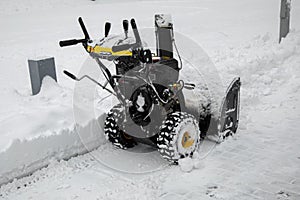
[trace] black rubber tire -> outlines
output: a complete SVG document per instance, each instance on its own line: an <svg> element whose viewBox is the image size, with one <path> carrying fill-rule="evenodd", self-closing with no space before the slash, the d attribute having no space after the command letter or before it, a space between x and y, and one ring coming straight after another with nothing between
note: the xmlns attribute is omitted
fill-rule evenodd
<svg viewBox="0 0 300 200"><path fill-rule="evenodd" d="M198 123L194 116L190 114L183 112L175 112L168 115L160 127L160 131L157 138L157 144L158 150L163 158L172 163L178 164L178 160L185 157L192 156L195 150L197 150L198 146L200 142L200 132ZM194 143L192 147L185 152L179 152L182 151L182 147L179 147L179 141L182 140L182 128L184 131L184 126L187 126L187 124L194 130L193 137Z"/></svg>
<svg viewBox="0 0 300 200"><path fill-rule="evenodd" d="M122 105L118 104L111 109L107 115L104 125L104 132L106 139L112 143L115 146L122 149L126 149L134 147L137 143L134 139L119 128L118 122L119 120L123 120Z"/></svg>

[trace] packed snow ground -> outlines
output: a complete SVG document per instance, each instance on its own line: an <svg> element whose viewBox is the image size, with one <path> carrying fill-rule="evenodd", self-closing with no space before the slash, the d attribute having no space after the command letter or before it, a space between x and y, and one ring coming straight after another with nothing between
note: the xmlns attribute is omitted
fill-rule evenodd
<svg viewBox="0 0 300 200"><path fill-rule="evenodd" d="M300 199L300 149L299 129L300 111L299 107L300 93L300 22L300 7L299 2L292 1L292 32L281 44L277 44L279 9L279 2L270 0L262 1L199 1L132 1L128 3L106 3L87 1L79 1L75 4L67 0L61 1L50 0L41 2L13 0L15 1L1 1L1 40L0 55L1 74L0 78L1 98L0 122L1 126L0 155L0 184L13 178L24 175L50 163L48 167L38 171L32 175L2 186L0 190L0 198L11 199L168 199ZM86 57L84 50L79 47L60 49L57 44L60 39L82 36L76 21L78 16L83 16L90 32L94 36L101 36L103 23L108 20L113 23L113 34L121 31L121 19L135 17L139 26L152 27L154 13L172 13L175 30L188 36L197 42L206 50L217 67L225 85L236 75L241 76L242 82L240 127L237 136L217 146L204 160L201 156L190 161L182 161L181 169L188 171L192 166L196 169L188 173L183 173L178 166L168 166L155 151L144 146L128 152L115 149L104 141L97 123L91 119L90 123L84 123L79 127L75 125L72 110L72 99L74 83L61 74L62 70L66 68L75 73L79 71ZM45 79L41 94L31 97L27 63L27 58L54 55L57 65L58 85L50 79ZM92 149L101 146L91 153L68 159L72 156L86 152L86 148ZM85 129L84 135L78 135L78 129ZM120 168L130 173L119 173ZM131 174L135 172L149 172L140 174ZM118 169L113 171L109 166Z"/></svg>

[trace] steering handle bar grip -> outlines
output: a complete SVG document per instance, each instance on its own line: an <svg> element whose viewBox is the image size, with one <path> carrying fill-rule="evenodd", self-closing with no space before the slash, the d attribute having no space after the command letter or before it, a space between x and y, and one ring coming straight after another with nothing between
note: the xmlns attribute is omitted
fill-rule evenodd
<svg viewBox="0 0 300 200"><path fill-rule="evenodd" d="M76 39L73 39L69 40L64 40L59 42L60 47L62 47L76 45L76 44L86 42L86 39L78 39L80 40Z"/></svg>

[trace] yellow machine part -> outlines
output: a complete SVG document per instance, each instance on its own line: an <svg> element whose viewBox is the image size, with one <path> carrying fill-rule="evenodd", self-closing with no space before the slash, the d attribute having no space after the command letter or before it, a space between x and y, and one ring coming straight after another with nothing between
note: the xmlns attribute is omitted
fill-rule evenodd
<svg viewBox="0 0 300 200"><path fill-rule="evenodd" d="M89 46L87 46L87 51L91 53L103 54L104 55L121 56L132 56L132 52L128 50L121 51L115 52L112 51L112 48L106 47L104 47L96 45L95 47Z"/></svg>

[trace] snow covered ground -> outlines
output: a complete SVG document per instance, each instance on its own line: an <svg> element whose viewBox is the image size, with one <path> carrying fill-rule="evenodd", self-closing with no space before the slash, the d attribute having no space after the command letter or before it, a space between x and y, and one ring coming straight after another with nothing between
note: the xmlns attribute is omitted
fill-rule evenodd
<svg viewBox="0 0 300 200"><path fill-rule="evenodd" d="M1 27L0 50L0 64L1 68L0 85L1 102L0 107L0 185L18 177L31 175L0 186L0 198L7 199L300 199L300 147L299 130L300 110L299 106L300 94L300 17L300 1L292 1L291 26L292 32L278 45L279 1L269 0L239 0L163 1L131 1L127 3L116 1L64 1L2 0L0 4ZM102 112L106 110L105 105L99 108L99 120L93 119L94 115L84 117L90 120L76 126L73 114L73 95L74 83L61 74L63 69L67 69L77 74L86 61L86 54L82 48L76 47L62 49L58 47L58 40L82 35L76 21L79 15L83 17L91 34L95 37L101 37L103 24L107 20L113 23L112 33L120 33L122 19L135 17L140 27L152 27L154 13L172 13L175 30L193 39L206 51L215 64L224 84L228 84L234 76L239 75L242 81L241 105L241 120L238 134L219 145L203 160L201 152L207 143L199 151L199 158L182 161L181 169L195 168L187 174L177 166L169 166L162 160L157 152L144 146L128 151L117 150L104 141L101 128L98 122L103 120ZM47 78L39 95L31 97L27 59L41 56L54 56L57 67L58 84ZM91 153L73 157L93 149ZM36 170L49 164L49 166L40 170Z"/></svg>

